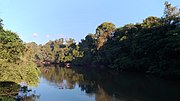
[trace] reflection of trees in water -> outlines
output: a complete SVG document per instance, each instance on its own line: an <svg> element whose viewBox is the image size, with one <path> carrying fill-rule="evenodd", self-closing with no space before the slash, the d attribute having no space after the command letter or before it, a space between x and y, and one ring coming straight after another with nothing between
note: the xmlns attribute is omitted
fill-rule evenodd
<svg viewBox="0 0 180 101"><path fill-rule="evenodd" d="M39 95L31 94L33 95L24 96L20 98L15 99L18 101L36 101L41 97Z"/></svg>
<svg viewBox="0 0 180 101"><path fill-rule="evenodd" d="M109 89L113 90L112 88L118 89L117 88L117 87L114 83L111 75L109 75L109 73L101 71L87 70L76 70L79 72L84 74L84 79L85 79L83 83L78 85L80 86L79 87L88 94L95 94L95 97L96 101L123 101L119 99L121 98L116 97L115 92L111 91L110 93L108 90ZM127 100L122 100L125 101Z"/></svg>
<svg viewBox="0 0 180 101"><path fill-rule="evenodd" d="M94 93L96 93L96 101L106 101L101 99L108 99L107 101L154 101L169 101L173 99L173 101L179 101L180 97L179 98L180 90L180 85L179 87L180 82L175 81L171 80L171 81L160 78L149 76L142 75L132 74L123 73L118 75L112 75L112 73L103 72L99 71L94 71L86 70L86 71L81 71L81 73L83 72L84 76L84 80L85 79L90 82L88 86L86 85L81 86L81 88L84 88L87 93L95 91Z"/></svg>
<svg viewBox="0 0 180 101"><path fill-rule="evenodd" d="M83 91L88 95L91 96L95 96L96 101L168 101L174 98L174 101L179 101L180 97L176 95L180 94L180 87L179 87L177 82L173 83L169 83L165 80L163 80L159 78L155 78L150 76L131 74L126 74L112 75L112 73L109 73L96 70L89 70L74 68L70 69L68 68L64 68L56 67L50 66L52 67L42 67L40 68L42 72L43 77L57 85L58 87L64 89L62 88L73 89L77 83L79 87Z"/></svg>
<svg viewBox="0 0 180 101"><path fill-rule="evenodd" d="M0 101L16 101L14 100L19 101L37 101L35 100L39 98L39 96L34 93L36 92L32 92L29 88L28 90L28 87L24 86L22 88L19 84L12 82L0 82Z"/></svg>
<svg viewBox="0 0 180 101"><path fill-rule="evenodd" d="M76 83L78 83L82 81L83 81L83 75L81 74L76 73L76 72L71 69L63 68L59 67L55 67L51 66L52 67L40 67L41 73L42 71L42 76L51 82L52 82L57 85L60 89L66 88L67 89L73 89L75 87Z"/></svg>
<svg viewBox="0 0 180 101"><path fill-rule="evenodd" d="M24 82L28 85L33 86L37 86L39 82L39 71L36 66L33 62L27 62L19 61L22 63L12 63L0 62L0 82L9 81L14 82L19 84L23 82Z"/></svg>
<svg viewBox="0 0 180 101"><path fill-rule="evenodd" d="M98 91L95 97L96 101L115 101L115 98L116 100L117 101L117 99L113 96L108 95L105 91L104 89L99 86L98 87ZM120 101L120 100L119 99L119 101Z"/></svg>
<svg viewBox="0 0 180 101"><path fill-rule="evenodd" d="M30 90L27 86L24 86L20 88L20 92L19 92L17 97L16 95L16 100L19 101L37 101L40 97L40 95L37 95L35 91Z"/></svg>
<svg viewBox="0 0 180 101"><path fill-rule="evenodd" d="M22 90L23 87L20 85L23 81L26 85L31 86L37 86L39 82L39 72L41 72L37 69L35 64L31 62L14 63L12 63L0 62L0 96L0 101L15 101L15 98L18 101L36 101L34 100L22 100L25 99L31 99L37 97L35 94L31 93L31 91L27 89L24 89ZM23 95L18 95L21 94Z"/></svg>
<svg viewBox="0 0 180 101"><path fill-rule="evenodd" d="M20 85L17 84L13 82L1 82L0 85L0 96L2 100L2 98L5 99L5 97L9 97L14 98L17 96L19 91Z"/></svg>
<svg viewBox="0 0 180 101"><path fill-rule="evenodd" d="M114 101L112 96L107 93L104 89L104 88L101 87L103 83L99 84L101 82L100 78L102 78L101 75L94 72L91 72L89 76L89 73L83 74L84 72L81 71L81 73L76 69L72 69L60 67L48 66L50 67L40 67L41 72L43 77L50 81L51 82L52 82L61 89L74 89L75 85L78 84L82 91L83 91L90 96L95 94L96 100L99 101L106 101L101 99L107 99L107 101ZM107 81L102 81L104 82L106 82ZM98 81L99 79L100 81Z"/></svg>
<svg viewBox="0 0 180 101"><path fill-rule="evenodd" d="M94 71L87 71L89 72L84 71L80 71L77 69L72 69L60 67L48 66L50 67L40 67L41 72L43 77L50 81L51 82L52 82L61 89L74 89L74 88L76 84L77 83L81 89L83 91L90 96L92 95L96 95L95 96L96 101L121 101L117 99L112 91L108 92L106 91L110 91L107 89L111 89L115 86L112 87L113 79L108 74L104 73L98 73ZM107 100L102 100L105 99Z"/></svg>

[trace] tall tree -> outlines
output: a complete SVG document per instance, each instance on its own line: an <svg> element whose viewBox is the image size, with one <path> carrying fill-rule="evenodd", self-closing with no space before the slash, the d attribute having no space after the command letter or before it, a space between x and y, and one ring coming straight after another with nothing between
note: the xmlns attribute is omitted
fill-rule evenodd
<svg viewBox="0 0 180 101"><path fill-rule="evenodd" d="M108 40L107 39L112 37L114 32L116 28L114 24L109 22L105 22L103 23L97 27L96 32L96 34L95 34L97 38L97 49L99 49L102 45L103 47L104 42Z"/></svg>

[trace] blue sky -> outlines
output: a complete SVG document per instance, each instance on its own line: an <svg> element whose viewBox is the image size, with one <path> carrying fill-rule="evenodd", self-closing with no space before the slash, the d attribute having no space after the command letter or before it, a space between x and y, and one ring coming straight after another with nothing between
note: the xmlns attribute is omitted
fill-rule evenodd
<svg viewBox="0 0 180 101"><path fill-rule="evenodd" d="M142 22L142 20L149 16L155 16L159 17L163 16L164 2L167 1L174 6L178 6L180 9L180 4L179 0L4 0L0 0L0 16L3 20L4 28L12 31L17 33L22 38L24 42L29 42L33 41L39 44L43 44L50 40L54 40L62 37L65 38L74 38L77 42L84 38L88 33L94 33L97 26L104 22L112 22L118 27L122 26L129 23L133 23Z"/></svg>

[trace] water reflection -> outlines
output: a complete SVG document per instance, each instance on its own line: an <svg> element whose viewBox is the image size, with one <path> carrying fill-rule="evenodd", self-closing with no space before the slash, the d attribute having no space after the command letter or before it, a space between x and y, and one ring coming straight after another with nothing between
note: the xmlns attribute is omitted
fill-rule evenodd
<svg viewBox="0 0 180 101"><path fill-rule="evenodd" d="M39 82L39 75L40 73L35 63L31 62L32 61L27 62L19 61L22 63L15 63L1 62L0 60L0 82L4 82L9 81L14 82L18 84L21 84L23 82L30 86L37 86Z"/></svg>
<svg viewBox="0 0 180 101"><path fill-rule="evenodd" d="M12 82L0 82L0 101L35 101L40 97L31 92L31 90L26 86L22 86L16 83Z"/></svg>
<svg viewBox="0 0 180 101"><path fill-rule="evenodd" d="M79 85L81 81L82 82L84 79L82 74L79 74L72 70L73 69L62 68L51 66L48 67L41 67L40 69L43 77L47 79L45 80L47 80L54 83L55 85L59 87L59 89L74 89L74 88L77 82Z"/></svg>
<svg viewBox="0 0 180 101"><path fill-rule="evenodd" d="M180 100L179 93L180 95L180 90L179 81L173 81L165 80L158 78L157 78L150 76L130 74L124 74L113 76L112 73L103 72L98 70L95 71L87 69L86 70L82 69L75 68L71 69L67 68L63 68L56 66L51 66L47 67L41 67L40 69L42 72L42 77L46 79L48 81L54 84L59 90L64 89L81 89L81 91L87 93L86 97L87 96L93 97L93 101L178 101ZM78 92L76 95L70 97L73 97L78 96ZM57 95L52 95L55 96L59 96Z"/></svg>
<svg viewBox="0 0 180 101"><path fill-rule="evenodd" d="M9 97L14 98L18 95L18 94L20 86L20 85L17 84L13 82L1 82L0 85L0 95L1 101L3 99L7 99L8 97L11 98Z"/></svg>
<svg viewBox="0 0 180 101"><path fill-rule="evenodd" d="M0 62L0 101L35 101L35 98L39 97L33 93L27 86L37 86L39 82L39 73L40 73L39 69L35 68L36 66L35 64L31 62L27 62L17 63L18 64L12 63ZM21 85L21 83L23 83L26 85Z"/></svg>
<svg viewBox="0 0 180 101"><path fill-rule="evenodd" d="M166 80L150 76L131 74L122 74L116 75L112 72L106 72L98 70L93 70L86 68L87 69L77 68L64 68L56 66L50 66L46 67L38 67L41 71L39 87L34 87L20 86L19 84L12 82L0 82L0 101L179 101L180 99L180 84L179 80Z"/></svg>

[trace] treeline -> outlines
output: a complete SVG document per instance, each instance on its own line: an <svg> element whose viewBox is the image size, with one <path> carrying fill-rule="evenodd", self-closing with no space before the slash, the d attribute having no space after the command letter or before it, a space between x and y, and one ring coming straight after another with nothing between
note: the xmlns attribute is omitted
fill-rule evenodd
<svg viewBox="0 0 180 101"><path fill-rule="evenodd" d="M147 18L141 23L132 24L128 24L122 27L118 28L113 24L109 22L105 22L98 26L95 34L88 34L84 40L83 38L79 44L75 43L73 39L66 40L60 39L54 41L50 41L44 45L39 46L38 52L35 47L37 53L33 56L35 60L49 61L51 62L58 63L70 61L76 65L82 65L84 66L93 65L97 66L97 69L101 67L105 69L109 69L117 71L132 71L132 72L136 71L146 73L151 73L165 75L180 75L180 9L176 7L170 6L172 5L165 1L165 6L164 13L163 17L159 18L157 17L151 16ZM34 43L28 43L31 44L36 44Z"/></svg>
<svg viewBox="0 0 180 101"><path fill-rule="evenodd" d="M73 60L78 57L82 57L84 53L79 51L79 46L75 43L74 39L70 38L71 39L66 40L62 38L61 38L59 39L58 39L54 41L50 41L48 42L44 45L38 45L34 42L26 43L26 47L29 47L27 48L28 54L27 53L28 57L27 55L28 58L38 63L43 63L43 62L47 63L56 64L67 62L71 62Z"/></svg>
<svg viewBox="0 0 180 101"><path fill-rule="evenodd" d="M28 60L25 54L27 49L24 43L23 42L16 33L12 32L13 31L5 30L3 27L2 20L0 20L0 82L14 82L19 84L23 82L25 82L29 85L37 85L37 84L39 80L38 75L39 75L38 72L39 72L35 65L32 61Z"/></svg>

